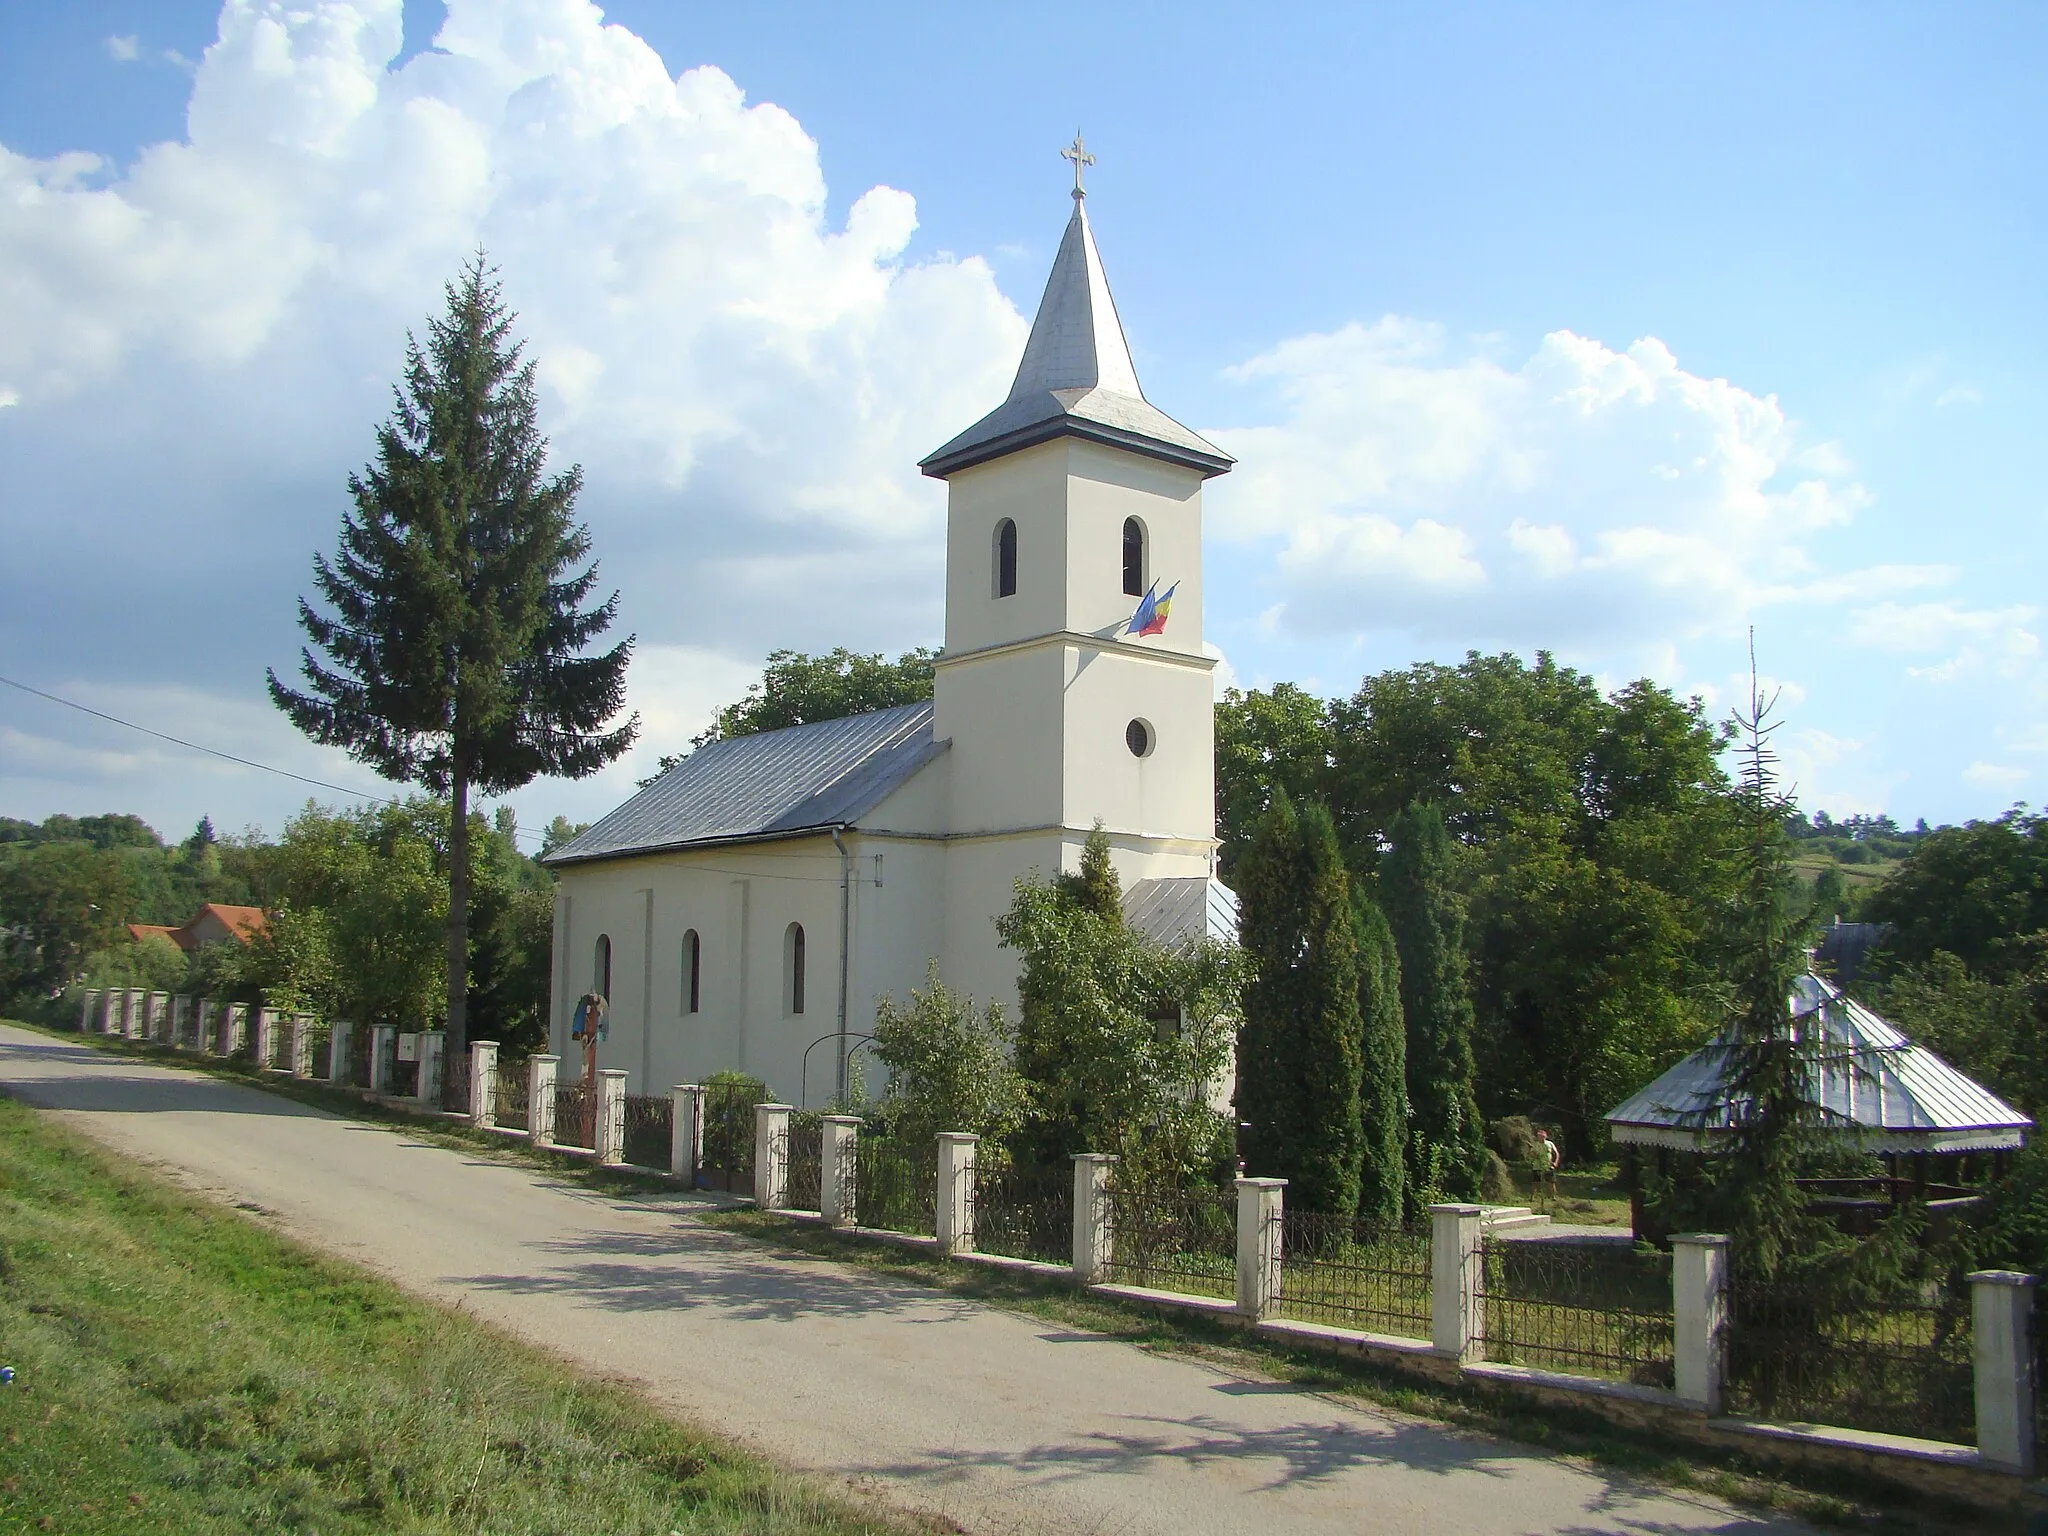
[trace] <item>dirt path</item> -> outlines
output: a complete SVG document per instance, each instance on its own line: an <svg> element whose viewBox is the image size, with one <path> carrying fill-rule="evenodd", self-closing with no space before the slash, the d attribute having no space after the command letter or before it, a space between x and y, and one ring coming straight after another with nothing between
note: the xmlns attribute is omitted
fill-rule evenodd
<svg viewBox="0 0 2048 1536"><path fill-rule="evenodd" d="M103 1054L87 1047L0 1025L0 1091L53 1110L105 1144L229 1202L256 1207L289 1233L613 1375L639 1382L651 1398L786 1462L867 1485L980 1532L1086 1536L1323 1533L1790 1533L1807 1529L1562 1463L1526 1448L1348 1406L1278 1383L1162 1356L818 1260L782 1256L696 1223L691 1201L608 1198L394 1131L330 1116L257 1089Z"/></svg>

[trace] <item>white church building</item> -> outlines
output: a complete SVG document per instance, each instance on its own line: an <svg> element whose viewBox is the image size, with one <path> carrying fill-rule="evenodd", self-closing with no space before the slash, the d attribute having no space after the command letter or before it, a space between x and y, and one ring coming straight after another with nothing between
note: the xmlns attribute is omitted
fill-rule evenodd
<svg viewBox="0 0 2048 1536"><path fill-rule="evenodd" d="M1078 177L1073 209L1008 399L920 464L949 487L944 639L931 701L707 744L554 854L553 1048L567 1059L575 1000L594 989L610 999L600 1065L630 1072L629 1092L652 1093L726 1069L756 1075L784 1100L819 1108L844 1090L848 1055L872 1027L878 1000L922 984L933 959L950 987L1015 1008L1019 956L1000 947L994 924L1021 878L1073 870L1097 821L1109 834L1130 920L1156 937L1235 936L1235 902L1215 876L1212 669L1203 647L1201 487L1233 459L1147 402L1139 384L1091 230ZM1145 594L1171 594L1161 629Z"/></svg>

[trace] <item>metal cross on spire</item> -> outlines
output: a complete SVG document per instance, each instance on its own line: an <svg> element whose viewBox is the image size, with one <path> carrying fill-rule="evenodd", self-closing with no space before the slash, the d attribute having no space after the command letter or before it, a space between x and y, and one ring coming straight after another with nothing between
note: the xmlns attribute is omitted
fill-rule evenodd
<svg viewBox="0 0 2048 1536"><path fill-rule="evenodd" d="M1073 144L1061 150L1061 156L1073 163L1075 182L1072 195L1076 200L1083 199L1086 195L1083 179L1084 167L1095 164L1097 158L1086 150L1084 141L1078 128Z"/></svg>

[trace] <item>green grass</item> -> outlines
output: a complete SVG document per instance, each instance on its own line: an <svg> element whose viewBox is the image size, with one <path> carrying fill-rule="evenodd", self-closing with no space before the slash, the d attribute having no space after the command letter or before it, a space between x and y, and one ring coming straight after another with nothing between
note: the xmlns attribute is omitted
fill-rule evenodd
<svg viewBox="0 0 2048 1536"><path fill-rule="evenodd" d="M746 1208L706 1215L706 1223L790 1250L835 1260L1164 1354L1187 1356L1285 1381L1339 1398L1521 1442L1567 1459L1713 1495L1756 1509L1789 1513L1826 1527L1910 1536L1990 1536L2027 1530L2023 1522L1944 1503L1902 1488L1875 1489L1869 1477L1773 1464L1764 1458L1618 1424L1594 1411L1546 1406L1481 1383L1434 1383L1385 1366L1249 1335L1231 1324L1182 1313L1171 1314L1076 1289L1062 1281L936 1257Z"/></svg>
<svg viewBox="0 0 2048 1536"><path fill-rule="evenodd" d="M752 1536L831 1536L915 1530L912 1521L879 1514L665 1417L646 1402L455 1313L408 1298L369 1274L308 1252L238 1215L188 1198L21 1105L0 1097L0 1359L18 1373L0 1392L0 1529L63 1531L528 1533L748 1533Z"/></svg>

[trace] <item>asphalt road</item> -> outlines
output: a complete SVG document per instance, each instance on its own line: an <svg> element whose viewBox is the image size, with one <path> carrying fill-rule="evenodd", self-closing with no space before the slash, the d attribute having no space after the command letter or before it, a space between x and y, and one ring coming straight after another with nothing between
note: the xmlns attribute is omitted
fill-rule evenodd
<svg viewBox="0 0 2048 1536"><path fill-rule="evenodd" d="M338 1118L259 1090L0 1025L0 1090L55 1112L104 1144L225 1202L253 1208L282 1231L550 1348L594 1371L633 1382L660 1405L774 1457L955 1520L974 1532L1112 1536L1283 1536L1287 1533L1792 1533L1808 1528L1551 1458L1531 1449L1334 1401L1288 1385L1131 1347L826 1262L776 1253L697 1223L692 1201L598 1196L529 1169L426 1143L401 1131Z"/></svg>

